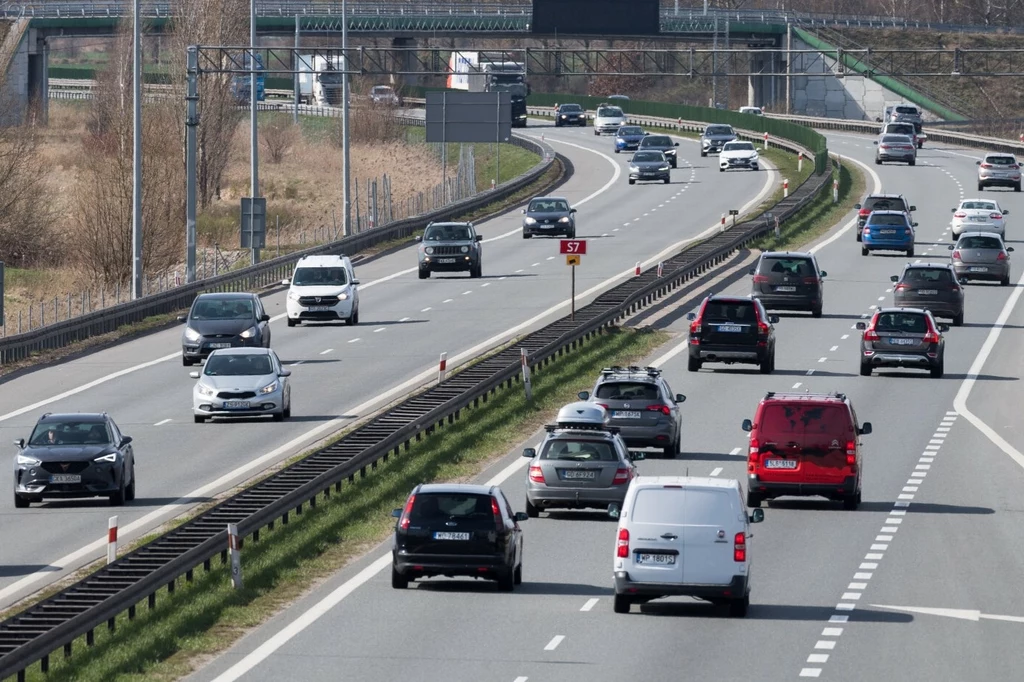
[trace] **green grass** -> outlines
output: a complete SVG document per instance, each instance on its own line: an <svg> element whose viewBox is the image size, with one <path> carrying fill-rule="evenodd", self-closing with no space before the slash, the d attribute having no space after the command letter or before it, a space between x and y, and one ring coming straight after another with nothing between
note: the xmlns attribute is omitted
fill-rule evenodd
<svg viewBox="0 0 1024 682"><path fill-rule="evenodd" d="M747 213L738 217L737 222L753 218L770 209L783 199L785 193L782 180L788 179L790 193L794 192L806 178L810 177L814 169L814 164L808 159L804 159L802 171L798 171L799 162L797 156L789 152L770 147L766 150L761 149L761 144L756 144L759 156L769 161L777 169L781 179L776 190L758 206Z"/></svg>
<svg viewBox="0 0 1024 682"><path fill-rule="evenodd" d="M599 337L533 375L534 403L526 403L521 384L516 384L401 455L326 501L321 497L319 505L261 535L260 543L246 542L242 557L244 590L231 589L228 571L216 561L210 573L199 572L191 585L180 581L174 596L161 591L154 611L139 603L136 621L119 618L116 633L97 628L95 647L86 648L84 638L73 643L75 653L69 660L54 654L49 674L44 676L34 665L26 679L53 682L100 682L171 681L188 673L196 660L226 649L248 629L261 623L350 560L386 538L394 524L389 511L401 505L412 486L430 480L463 480L477 473L550 418L559 406L574 399L575 394L603 365L636 363L668 339L664 332L614 330Z"/></svg>
<svg viewBox="0 0 1024 682"><path fill-rule="evenodd" d="M491 180L495 178L498 185L525 173L542 160L538 154L509 143L497 143L475 143L471 145L474 150L477 186L481 191L489 188ZM411 144L425 143L425 128L418 126L412 126L407 129L406 141ZM460 145L456 143L448 143L447 150L449 168L453 168L458 162Z"/></svg>

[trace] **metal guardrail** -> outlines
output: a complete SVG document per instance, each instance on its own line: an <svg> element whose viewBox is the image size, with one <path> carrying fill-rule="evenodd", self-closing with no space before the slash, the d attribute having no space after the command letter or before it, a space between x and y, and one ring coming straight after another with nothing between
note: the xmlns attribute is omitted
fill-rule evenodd
<svg viewBox="0 0 1024 682"><path fill-rule="evenodd" d="M104 625L113 630L120 615L127 611L129 620L134 618L136 605L144 600L154 609L159 589L166 587L171 594L182 577L189 583L200 564L209 571L217 554L226 562L226 523L237 523L239 536L258 542L262 528L272 529L277 520L287 524L290 514L342 490L345 480L352 482L392 456L400 456L416 440L457 419L463 411L482 402L504 385L511 387L521 371L521 349L526 349L531 367L541 367L629 315L663 297L723 262L734 252L774 228L758 217L723 231L665 261L661 278L654 267L606 292L575 312L575 320L565 316L418 395L413 395L335 443L286 468L118 560L0 624L0 679L17 674L24 681L27 667L39 660L43 672L49 671L49 655L63 647L65 656L71 656L73 642L84 635L88 646L94 642L95 629ZM783 223L825 188L831 173L810 177L773 209ZM647 120L648 125L677 126L676 122Z"/></svg>

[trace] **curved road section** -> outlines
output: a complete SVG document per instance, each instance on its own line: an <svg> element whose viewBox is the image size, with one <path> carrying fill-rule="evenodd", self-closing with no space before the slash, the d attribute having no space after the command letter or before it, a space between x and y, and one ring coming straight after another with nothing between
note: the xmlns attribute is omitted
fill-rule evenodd
<svg viewBox="0 0 1024 682"><path fill-rule="evenodd" d="M569 312L569 276L555 239L522 240L517 210L477 226L484 237L483 279L473 280L461 274L417 280L415 253L409 248L356 265L361 284L361 324L355 327L329 325L286 328L284 291L263 299L273 319L273 347L292 371L293 418L285 423L247 421L192 424L191 412L192 381L180 361L180 327L161 332L11 379L0 394L0 437L9 441L26 436L43 412L106 411L135 442L138 485L136 502L121 508L110 508L104 500L54 501L15 511L9 493L3 505L0 544L5 549L0 574L0 609L104 554L107 517L118 514L122 542L138 537L292 455L435 377L439 354L447 351L450 367ZM614 155L609 137L594 138L591 129L565 130L537 124L527 134L544 137L572 162L574 174L557 192L579 208L576 237L589 240L588 253L577 273L578 305L632 275L636 261L652 264L717 224L723 211L756 207L777 185L777 172L720 174L691 141L681 142L681 161L670 185L627 185L627 155ZM0 468L0 489L12 490L11 468Z"/></svg>
<svg viewBox="0 0 1024 682"><path fill-rule="evenodd" d="M686 394L684 452L674 461L652 460L638 464L643 475L680 474L744 478L746 439L740 425L767 391L842 391L851 398L862 421L872 421L875 433L865 437L864 502L856 513L813 499L779 500L766 509L766 522L753 529L752 606L744 621L719 617L711 605L683 599L657 600L625 616L612 613L611 567L616 525L597 513L547 514L526 524L524 583L514 594L499 594L493 584L438 579L399 592L389 587L389 545L377 548L190 678L192 682L270 681L279 679L330 680L342 669L347 678L371 681L417 679L588 682L595 679L747 679L746 666L756 667L758 679L913 680L1017 679L1022 658L1018 647L1024 604L1017 574L1024 558L1020 537L1020 465L957 412L954 403L965 382L975 381L969 408L1016 447L1023 447L1012 411L1018 389L1021 315L1012 308L1021 286L968 285L965 326L947 332L946 377L934 380L925 373L884 370L871 377L858 376L859 322L893 300L889 276L901 272L904 256L861 255L849 221L812 246L827 276L823 319L786 313L778 325L777 370L772 376L741 368L686 371L685 308L661 318L679 337L649 360L661 366L673 388ZM977 152L941 146L923 149L917 167L874 167L869 137L830 135L829 149L864 163L883 190L905 194L918 206L917 261L948 260L950 207L973 192ZM479 482L499 483L522 510L525 462L516 450L483 474ZM1013 192L997 194L1012 216L1024 213L1024 199ZM747 294L749 277L724 290ZM1009 240L1018 246L1022 228L1009 225ZM989 341L998 320L1005 323L996 342ZM580 388L590 387L593 378L580 377Z"/></svg>

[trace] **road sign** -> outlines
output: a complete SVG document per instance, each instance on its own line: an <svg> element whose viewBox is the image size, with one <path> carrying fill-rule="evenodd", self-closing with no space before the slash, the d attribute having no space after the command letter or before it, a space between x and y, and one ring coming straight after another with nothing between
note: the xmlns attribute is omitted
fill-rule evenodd
<svg viewBox="0 0 1024 682"><path fill-rule="evenodd" d="M735 215L739 215L739 210L737 209L730 209L729 212L729 214L735 216Z"/></svg>
<svg viewBox="0 0 1024 682"><path fill-rule="evenodd" d="M560 240L560 254L571 254L586 255L587 251L586 240Z"/></svg>
<svg viewBox="0 0 1024 682"><path fill-rule="evenodd" d="M241 236L240 248L253 248L260 249L265 248L266 232L266 198L262 197L258 198L242 197L241 202L240 232Z"/></svg>
<svg viewBox="0 0 1024 682"><path fill-rule="evenodd" d="M566 262L567 266L577 266L581 264L581 257L578 255L566 255Z"/></svg>

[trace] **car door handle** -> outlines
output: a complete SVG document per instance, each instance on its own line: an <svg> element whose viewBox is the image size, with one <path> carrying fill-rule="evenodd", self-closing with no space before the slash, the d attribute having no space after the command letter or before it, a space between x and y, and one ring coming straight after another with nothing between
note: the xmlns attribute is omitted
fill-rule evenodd
<svg viewBox="0 0 1024 682"><path fill-rule="evenodd" d="M666 534L661 535L661 538L668 540L673 540L678 539L678 536L670 533L666 533Z"/></svg>

